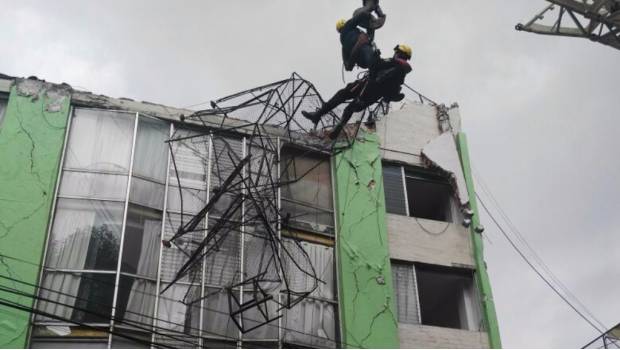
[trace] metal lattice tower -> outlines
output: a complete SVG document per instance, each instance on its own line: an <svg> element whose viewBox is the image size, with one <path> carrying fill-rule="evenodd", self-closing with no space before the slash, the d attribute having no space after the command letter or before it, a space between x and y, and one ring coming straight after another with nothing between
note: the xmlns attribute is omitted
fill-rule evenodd
<svg viewBox="0 0 620 350"><path fill-rule="evenodd" d="M551 4L544 9L525 24L516 24L516 30L548 35L586 38L615 48L620 50L620 0L548 0Z"/></svg>

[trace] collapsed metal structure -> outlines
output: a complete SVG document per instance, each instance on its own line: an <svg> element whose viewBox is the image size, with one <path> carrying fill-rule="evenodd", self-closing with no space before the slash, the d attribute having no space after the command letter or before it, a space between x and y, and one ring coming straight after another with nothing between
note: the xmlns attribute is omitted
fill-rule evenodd
<svg viewBox="0 0 620 350"><path fill-rule="evenodd" d="M231 233L243 233L259 240L252 248L261 252L247 270L230 277L226 283L230 316L241 332L248 332L280 318L282 309L291 308L315 291L321 281L308 255L295 237L287 237L287 243L283 242L282 231L293 218L280 207L280 191L283 187L298 181L313 169L297 174L294 157L285 162L281 160L280 153L284 144L302 151L329 155L347 148L355 138L359 124L338 140L332 141L317 137L317 133L334 126L339 120L335 113L328 113L317 126L301 115L301 111L315 108L324 102L312 83L293 73L290 78L234 94L211 102L211 107L182 118L187 124L196 126L198 131L193 134L176 134L168 140L181 204L181 222L174 235L162 243L167 247L174 245L187 257L173 279L161 293L183 278L199 279L203 269L208 269L204 262L209 256L217 253ZM183 204L192 200L190 191L184 191L185 183L177 162L188 150L209 168L211 188L206 203L197 214L184 213ZM358 114L375 118L387 112L387 108L380 103ZM245 146L241 152L225 138L233 133L245 136ZM294 285L291 275L304 274L312 282L302 286ZM189 305L210 296L206 295L196 296L188 291L183 302ZM260 320L252 319L252 323L246 322L245 314L260 315ZM209 213L218 213L213 221ZM210 222L206 231L204 221Z"/></svg>
<svg viewBox="0 0 620 350"><path fill-rule="evenodd" d="M617 325L608 330L581 348L588 349L620 349L620 324Z"/></svg>
<svg viewBox="0 0 620 350"><path fill-rule="evenodd" d="M525 24L516 24L516 30L548 35L586 38L620 50L620 1L616 0L548 0L551 4L540 12ZM543 20L546 15L553 20L544 24Z"/></svg>

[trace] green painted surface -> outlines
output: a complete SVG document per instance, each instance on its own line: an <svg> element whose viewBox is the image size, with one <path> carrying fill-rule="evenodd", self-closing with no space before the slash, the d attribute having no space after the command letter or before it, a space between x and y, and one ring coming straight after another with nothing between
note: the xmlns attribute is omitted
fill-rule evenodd
<svg viewBox="0 0 620 350"><path fill-rule="evenodd" d="M7 258L6 256L18 258L40 266L44 247L50 211L52 205L59 164L69 111L70 98L68 92L60 88L54 88L37 81L28 81L19 93L16 85L12 88L4 120L0 128L0 218L0 276L12 278L32 284L38 284L39 268L35 266ZM30 319L30 313L0 305L0 348L22 348L26 346ZM5 289L16 289L32 295L35 288L0 278L0 301L17 303L29 308L33 306L33 299L14 295Z"/></svg>
<svg viewBox="0 0 620 350"><path fill-rule="evenodd" d="M482 298L483 312L491 348L501 348L501 342L498 322L489 279L484 260L482 235L475 232L473 229L479 225L479 214L471 170L469 155L466 136L464 133L459 133L457 139L460 156L469 196L470 206L474 213L470 228L473 244L478 287L481 292Z"/></svg>
<svg viewBox="0 0 620 350"><path fill-rule="evenodd" d="M388 246L385 203L382 174L382 167L377 134L361 131L352 147L334 157L332 162L336 181L337 244L339 276L340 313L342 325L342 346L350 348L399 348L398 327Z"/></svg>

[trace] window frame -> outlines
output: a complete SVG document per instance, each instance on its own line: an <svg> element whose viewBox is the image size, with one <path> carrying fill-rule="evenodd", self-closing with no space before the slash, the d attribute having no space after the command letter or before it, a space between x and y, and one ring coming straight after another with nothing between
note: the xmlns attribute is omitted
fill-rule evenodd
<svg viewBox="0 0 620 350"><path fill-rule="evenodd" d="M406 165L394 162L383 161L381 165L385 168L388 167L399 168L401 174L400 183L404 200L404 208L400 208L399 212L390 211L386 203L386 213L390 214L410 217L418 219L430 220L452 224L460 222L460 212L458 209L458 205L454 188L446 176L436 171L418 166ZM409 197L407 181L408 179L436 185L447 186L449 190L447 207L449 212L444 213L448 220L440 220L418 216L414 216L412 212L411 203L413 199ZM383 170L384 182L385 187L385 170Z"/></svg>
<svg viewBox="0 0 620 350"><path fill-rule="evenodd" d="M179 189L173 185L174 177L170 170L172 166L170 149L166 148L167 160L165 184L158 180L134 173L138 129L142 118L155 119L168 123L169 134L172 138L176 129L204 131L198 128L168 120L164 120L141 113L123 110L105 109L71 105L70 116L65 133L63 147L47 233L45 248L42 262L46 262L48 250L50 248L51 232L57 213L57 203L60 198L123 203L123 215L119 249L116 270L53 269L43 266L39 275L39 285L41 285L44 275L48 272L65 273L94 273L107 276L114 276L114 290L110 321L106 323L87 323L88 325L109 327L110 330L124 331L127 327L120 323L114 324L114 316L120 312L118 303L122 301L119 292L122 279L137 280L155 284L155 303L151 307L153 311L149 322L154 330L158 324L174 323L176 319L160 317L160 309L163 305L164 296L159 293L166 280L162 274L163 246L159 246L157 254L157 273L155 278L126 272L122 266L126 237L130 206L145 207L130 198L133 178L157 183L164 186L163 209L148 208L161 212L161 227L158 234L162 240L166 236L168 216L181 213L169 207L169 197L170 191ZM133 137L131 145L129 168L127 172L92 169L76 169L65 166L68 146L77 109L85 109L94 111L122 113L134 118L133 123ZM96 198L90 195L78 196L59 195L64 171L94 174L123 175L127 177L124 199L114 199ZM184 325L190 329L188 336L200 346L207 341L228 341L228 338L215 336L205 333L204 316L208 312L204 306L204 294L207 288L221 288L222 286L209 284L205 279L204 267L205 261L203 260L203 270L196 283L179 281L178 284L188 288L200 288L200 309L195 311L193 307L186 310L199 319ZM332 243L333 257L332 265L334 276L334 300L312 296L310 299L329 303L334 306L334 346L340 346L340 330L337 273L336 262L336 251ZM45 337L38 336L32 331L37 327L43 327L47 325L75 326L67 322L41 322L32 314L28 337L29 345L38 341L75 341L79 342L83 338ZM258 339L246 340L239 335L234 341L241 345L243 341L256 342L276 342L281 347L285 342L283 331L283 318L277 321L277 339ZM214 135L209 133L208 140L209 147L206 192L206 202L210 196L211 180L214 146ZM303 237L293 237L314 244L325 244L312 239L335 241L335 237L315 232L309 232ZM218 137L233 138L241 141L242 156L245 156L248 147L245 136L240 133L217 134ZM330 159L325 159L328 166L327 174L331 187L329 193L332 204L334 199L333 176ZM241 252L239 254L241 272L243 272L244 258L244 225L239 235ZM110 332L105 338L90 339L94 342L106 342L109 349L113 344L113 336ZM278 176L280 175L281 139L277 137L278 145ZM283 238L289 235L279 226L278 235ZM281 187L278 191L278 206L281 207ZM335 216L332 208L331 223L335 229ZM243 287L236 289L243 301ZM243 204L241 220L245 220L245 204ZM155 342L160 336L152 333L151 341ZM209 215L205 219L205 231L209 226ZM282 298L282 292L278 292L278 298ZM122 306L127 311L129 304ZM169 306L173 311L175 306ZM189 212L184 210L185 215Z"/></svg>
<svg viewBox="0 0 620 350"><path fill-rule="evenodd" d="M454 267L418 262L404 261L395 259L391 259L391 265L393 270L395 265L412 270L414 279L413 282L414 294L416 301L416 319L417 323L401 322L398 301L398 291L396 277L393 271L393 277L394 293L396 302L398 322L406 324L436 327L474 332L485 331L483 317L481 296L478 286L478 278L474 269L461 267ZM445 277L459 275L464 278L469 278L468 282L471 286L472 297L471 295L472 310L466 310L464 317L469 318L477 319L478 325L477 329L462 328L462 327L457 328L453 327L436 325L423 322L423 307L420 292L420 271L429 272L437 274L445 274ZM465 293L465 289L462 289L461 295ZM460 311L456 310L461 318Z"/></svg>

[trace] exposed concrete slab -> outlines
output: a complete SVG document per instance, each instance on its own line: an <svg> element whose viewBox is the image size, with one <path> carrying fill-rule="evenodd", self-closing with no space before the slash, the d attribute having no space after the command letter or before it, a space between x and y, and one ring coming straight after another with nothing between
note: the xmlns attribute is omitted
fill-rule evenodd
<svg viewBox="0 0 620 350"><path fill-rule="evenodd" d="M439 130L435 107L427 105L415 103L405 104L398 110L394 110L377 122L377 133L381 140L381 144L382 158L390 160L400 161L406 163L416 165L422 165L420 157L422 149L429 141L437 137L441 134Z"/></svg>
<svg viewBox="0 0 620 350"><path fill-rule="evenodd" d="M475 269L475 262L473 256L473 250L469 230L459 224L436 221L393 214L387 214L387 221L390 257L395 259L412 262L419 262L453 267L455 266Z"/></svg>
<svg viewBox="0 0 620 350"><path fill-rule="evenodd" d="M489 348L488 336L486 332L470 331L458 329L446 328L431 326L399 323L399 330L401 348L425 348L429 349L436 348L463 348L468 349Z"/></svg>

